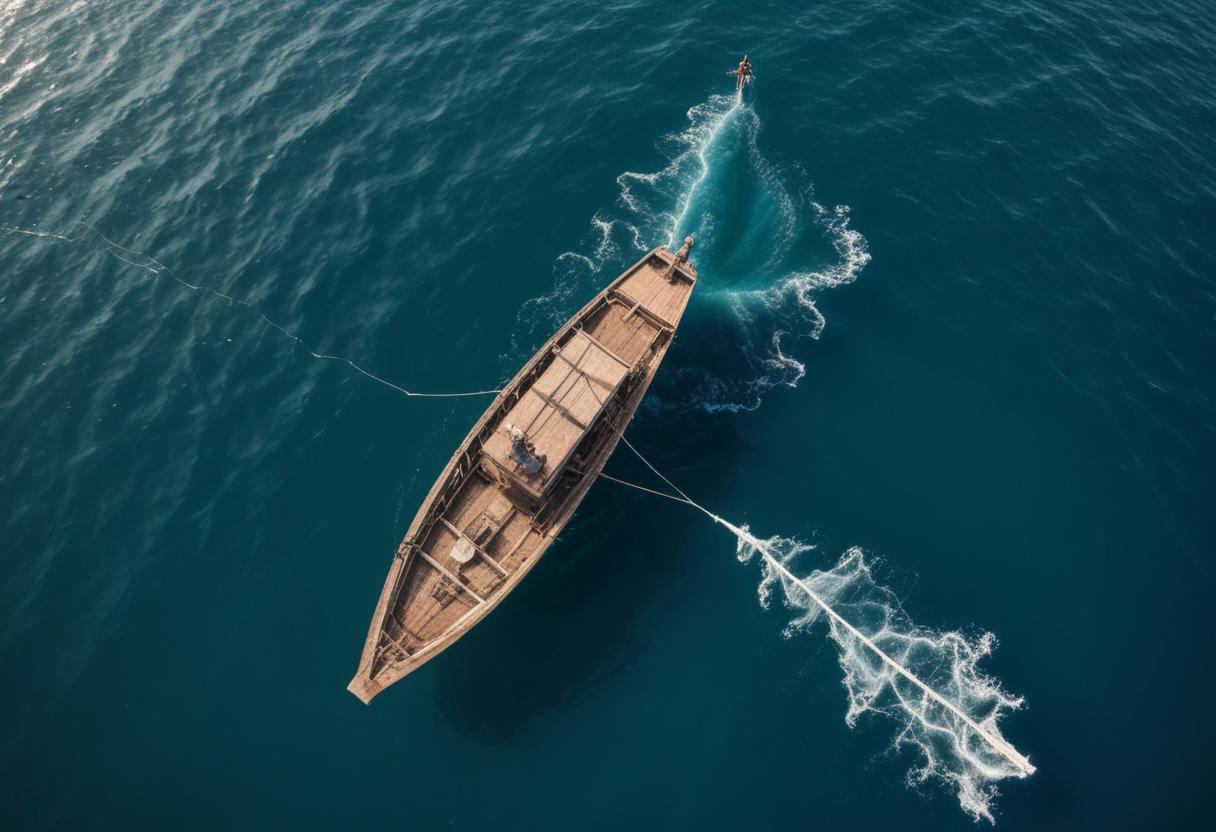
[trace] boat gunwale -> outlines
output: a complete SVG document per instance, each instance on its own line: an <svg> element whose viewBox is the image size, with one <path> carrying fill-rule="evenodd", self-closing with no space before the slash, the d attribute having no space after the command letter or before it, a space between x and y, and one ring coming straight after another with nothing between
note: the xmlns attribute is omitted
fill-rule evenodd
<svg viewBox="0 0 1216 832"><path fill-rule="evenodd" d="M624 425L616 426L594 461L583 469L574 488L562 498L560 507L548 521L548 531L537 531L545 542L538 553L515 568L491 598L484 599L458 618L447 630L381 671L382 680L373 677L372 671L390 603L398 597L409 555L441 517L446 505L436 513L435 509L444 492L478 474L471 452L493 418L500 418L519 400L517 394L545 359L551 360L554 347L584 322L625 281L656 256L674 266L680 278L695 286L698 274L690 262L675 263L675 255L661 245L650 250L571 316L530 358L500 392L472 426L432 485L395 553L370 622L359 666L347 689L367 704L379 693L442 652L498 605L532 569L576 510L618 444ZM654 348L650 372L630 395L625 409L630 422L673 341L671 336ZM458 470L468 456L468 470ZM681 319L692 290L681 307Z"/></svg>

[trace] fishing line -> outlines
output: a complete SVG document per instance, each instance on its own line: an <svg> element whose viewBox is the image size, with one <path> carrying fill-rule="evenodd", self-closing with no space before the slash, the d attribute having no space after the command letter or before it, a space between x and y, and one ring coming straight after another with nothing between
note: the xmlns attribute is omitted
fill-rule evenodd
<svg viewBox="0 0 1216 832"><path fill-rule="evenodd" d="M604 479L648 493L657 496L665 498L683 504L690 504L687 499L652 489L611 476L601 472L596 477ZM571 466L571 470L581 476L588 473Z"/></svg>
<svg viewBox="0 0 1216 832"><path fill-rule="evenodd" d="M977 735L1017 767L1023 778L1037 771L1027 757L1019 753L1012 745L988 731L958 707L924 682L885 652L867 636L840 615L810 587L806 580L797 576L774 555L765 543L746 530L735 525L690 499L663 493L601 473L599 477L648 493L686 504L702 512L715 523L723 526L740 540L760 553L770 565L801 590L838 625L848 632L886 664L920 689L923 693L958 717ZM648 461L630 444L626 443L641 460L654 470Z"/></svg>
<svg viewBox="0 0 1216 832"><path fill-rule="evenodd" d="M0 226L0 230L8 232L41 238L51 238L66 241L73 241L73 239L62 235L34 230L29 230L11 226Z"/></svg>
<svg viewBox="0 0 1216 832"><path fill-rule="evenodd" d="M461 392L422 392L409 390L371 372L345 356L316 352L301 338L266 315L261 309L246 301L207 286L190 283L164 264L150 256L117 243L110 239L94 226L77 220L71 225L70 235L77 226L93 231L103 241L106 252L119 261L158 276L167 276L189 290L207 293L226 302L244 307L260 318L263 323L271 327L293 341L314 359L342 363L371 380L410 397L435 398L459 398L500 394L502 389L491 389ZM0 226L0 231L67 242L77 242L81 238L67 235L9 226Z"/></svg>
<svg viewBox="0 0 1216 832"><path fill-rule="evenodd" d="M653 472L676 492L679 496L664 493L602 474L600 476L620 484L686 504L702 512L715 523L723 526L745 544L761 554L769 565L802 590L831 620L849 633L883 662L917 687L924 694L962 720L966 726L1014 765L1022 778L1034 773L1036 768L1008 742L992 733L974 720L959 707L931 687L880 648L877 644L842 616L817 593L804 579L797 576L772 552L768 546L745 529L731 523L695 501L663 474L625 437L623 431L610 419L606 422L631 451ZM585 375L580 375L602 408L604 404Z"/></svg>

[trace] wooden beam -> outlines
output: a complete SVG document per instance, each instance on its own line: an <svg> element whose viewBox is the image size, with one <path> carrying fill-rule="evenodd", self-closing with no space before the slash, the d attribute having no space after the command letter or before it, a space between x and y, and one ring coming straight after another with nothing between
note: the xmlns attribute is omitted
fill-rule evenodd
<svg viewBox="0 0 1216 832"><path fill-rule="evenodd" d="M386 645L380 645L381 654L390 646L400 652L401 658L394 659L394 661L406 661L413 657L406 646L386 632L382 630L380 635L389 643Z"/></svg>
<svg viewBox="0 0 1216 832"><path fill-rule="evenodd" d="M422 557L442 574L462 589L467 592L476 600L478 604L482 604L486 601L459 579L436 561L422 549L419 547L417 551Z"/></svg>
<svg viewBox="0 0 1216 832"><path fill-rule="evenodd" d="M575 330L581 333L591 341L597 348L627 369L633 366L627 362L603 344L580 325Z"/></svg>
<svg viewBox="0 0 1216 832"><path fill-rule="evenodd" d="M559 358L583 377L598 384L606 389L610 391L614 388L606 382L587 373L560 352L555 352L555 357Z"/></svg>
<svg viewBox="0 0 1216 832"><path fill-rule="evenodd" d="M667 321L656 313L630 296L618 289L617 292L620 297L627 302L633 304L636 309L636 313L645 317L655 324L667 330L674 330L674 325Z"/></svg>
<svg viewBox="0 0 1216 832"><path fill-rule="evenodd" d="M411 564L411 556L417 547L416 544L411 543L406 547L403 543L404 553L399 552L402 561L401 566L397 574L397 579L389 599L385 608L385 616L391 615L393 606L394 608L400 598L401 590L405 585L408 569Z"/></svg>
<svg viewBox="0 0 1216 832"><path fill-rule="evenodd" d="M464 613L451 625L436 637L426 642L415 650L414 654L408 656L408 661L415 661L423 654L428 652L438 645L443 645L451 634L461 628L467 620L479 611L479 607L475 606Z"/></svg>
<svg viewBox="0 0 1216 832"><path fill-rule="evenodd" d="M510 557L514 555L518 549L522 546L523 542L529 537L529 532L526 528L523 533L519 538L512 546L505 555L503 559L505 561L509 561Z"/></svg>
<svg viewBox="0 0 1216 832"><path fill-rule="evenodd" d="M585 432L588 426L579 421L566 407L547 394L534 387L531 391L570 422L581 430Z"/></svg>
<svg viewBox="0 0 1216 832"><path fill-rule="evenodd" d="M474 544L474 548L483 559L496 571L503 577L508 577L509 574L498 562L482 549Z"/></svg>
<svg viewBox="0 0 1216 832"><path fill-rule="evenodd" d="M446 517L441 516L439 519L451 532L460 538L467 539L473 546L479 556L504 577L508 575L507 571L496 561L470 538L459 530L455 525L448 521Z"/></svg>

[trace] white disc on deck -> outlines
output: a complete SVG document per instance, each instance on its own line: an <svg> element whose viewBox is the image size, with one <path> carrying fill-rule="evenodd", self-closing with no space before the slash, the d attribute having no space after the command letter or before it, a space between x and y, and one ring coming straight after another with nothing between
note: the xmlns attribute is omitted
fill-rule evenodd
<svg viewBox="0 0 1216 832"><path fill-rule="evenodd" d="M461 537L453 547L450 553L450 557L457 563L462 565L466 564L472 560L476 553L474 545L468 538Z"/></svg>

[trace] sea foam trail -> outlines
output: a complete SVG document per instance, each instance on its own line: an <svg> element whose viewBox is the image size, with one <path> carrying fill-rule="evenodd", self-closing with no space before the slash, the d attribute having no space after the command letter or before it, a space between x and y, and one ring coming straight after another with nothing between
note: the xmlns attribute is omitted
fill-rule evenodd
<svg viewBox="0 0 1216 832"><path fill-rule="evenodd" d="M832 569L801 577L795 570L798 556L815 548L781 536L763 540L752 534L746 525L736 526L697 502L646 458L619 429L621 442L674 493L663 492L600 473L603 478L692 507L735 535L737 557L746 563L759 553L763 571L759 592L762 607L769 608L775 587L780 587L786 605L800 614L786 628L787 638L810 627L822 616L827 618L830 634L840 650L839 660L850 702L845 721L852 727L863 713L880 713L894 719L898 728L891 750L910 748L920 751L921 763L908 773L910 786L937 780L953 786L963 809L976 820L994 821L991 806L997 794L996 782L1007 777L1028 777L1037 769L1002 736L997 723L1004 714L1021 707L1024 701L1005 692L996 680L978 671L977 664L995 648L995 638L988 632L972 640L958 632L937 632L913 623L893 592L877 583L861 549L853 546Z"/></svg>
<svg viewBox="0 0 1216 832"><path fill-rule="evenodd" d="M695 258L702 279L694 302L716 306L708 315L690 316L682 327L682 340L694 345L666 373L668 379L651 398L650 405L670 409L698 408L713 412L756 409L769 389L796 386L806 373L804 342L820 336L826 322L816 303L822 293L855 280L870 258L864 237L851 226L848 206L827 207L819 203L804 172L796 167L783 169L769 161L760 149L761 121L755 109L733 95L715 95L688 110L685 128L662 137L657 144L667 163L652 172L623 171L617 178L617 203L592 217L588 235L578 250L565 252L554 263L554 288L526 303L521 311L517 353L539 343L590 295L642 253L659 244L676 245L689 233L696 238Z"/></svg>
<svg viewBox="0 0 1216 832"><path fill-rule="evenodd" d="M668 373L680 376L682 401L662 403L670 408L691 404L711 412L758 408L764 394L775 386L796 386L807 370L795 349L800 339L820 337L826 322L817 305L819 294L854 280L870 259L864 236L851 227L848 207L826 208L817 201L801 170L779 170L759 150L760 117L735 97L715 96L689 110L687 129L662 140L670 161L653 173L625 172L618 177L618 205L593 217L591 240L582 252L566 252L556 260L554 290L525 304L520 323L535 326L534 341L570 314L577 301L658 241L672 246L686 234L694 234L702 284L696 297L716 301L733 318L734 336L700 340ZM760 540L697 505L676 488L684 499L736 534L738 557L745 562L760 553L763 576L759 589L761 604L770 606L776 588L797 616L785 629L790 637L824 618L838 651L848 697L847 724L855 726L863 714L882 714L897 726L891 749L917 751L920 761L907 775L910 786L942 782L956 792L961 808L976 820L992 820L998 781L1030 774L1035 768L1002 737L997 723L1023 703L977 667L997 644L989 632L973 638L958 632L938 632L913 623L891 590L877 583L861 549L851 548L834 567L799 578L793 563L811 547L785 538ZM690 316L681 333L687 342L698 321Z"/></svg>
<svg viewBox="0 0 1216 832"><path fill-rule="evenodd" d="M747 564L758 554L763 576L758 590L761 605L769 609L776 594L796 616L785 628L787 638L808 631L823 618L837 649L848 699L846 722L852 728L864 714L882 715L894 722L896 729L891 750L913 750L920 760L906 775L911 787L938 781L955 791L961 808L974 819L994 822L993 805L999 780L1026 777L1035 770L1002 736L998 724L1005 715L1024 706L1022 698L1008 694L997 680L982 672L977 665L995 649L997 639L989 632L972 638L955 631L937 631L914 624L891 589L878 584L861 548L851 547L832 568L798 577L795 562L814 547L786 538L757 539L747 529L718 520L736 535L738 560Z"/></svg>

